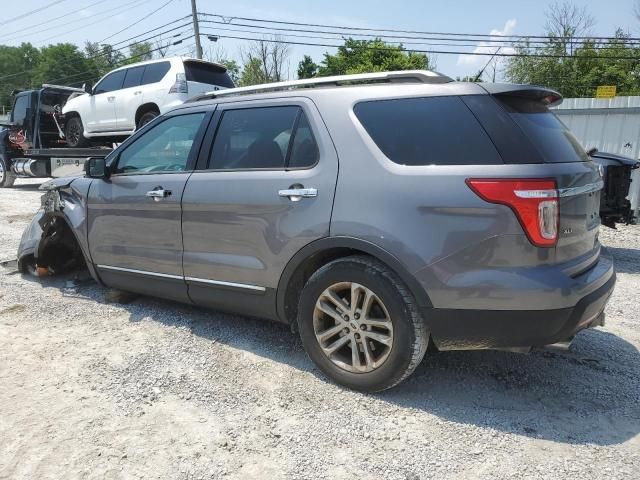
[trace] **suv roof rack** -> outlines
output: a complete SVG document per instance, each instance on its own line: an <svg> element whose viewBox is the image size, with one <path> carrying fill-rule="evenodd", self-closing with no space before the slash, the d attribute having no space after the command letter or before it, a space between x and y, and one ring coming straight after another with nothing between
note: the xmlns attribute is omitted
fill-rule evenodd
<svg viewBox="0 0 640 480"><path fill-rule="evenodd" d="M416 83L435 84L448 83L454 81L450 77L436 72L425 70L412 70L408 71L397 71L361 74L321 77L309 79L279 82L227 89L208 92L188 100L190 102L217 98L225 96L246 95L255 93L285 91L300 88L308 88L320 86L338 86L342 84L395 83Z"/></svg>

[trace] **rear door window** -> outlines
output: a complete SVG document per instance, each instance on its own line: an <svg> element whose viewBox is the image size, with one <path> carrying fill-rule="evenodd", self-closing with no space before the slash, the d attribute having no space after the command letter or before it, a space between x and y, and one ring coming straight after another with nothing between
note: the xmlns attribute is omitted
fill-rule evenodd
<svg viewBox="0 0 640 480"><path fill-rule="evenodd" d="M458 96L429 97L361 102L354 107L355 114L369 135L381 151L394 163L410 166L435 165L502 164L502 160L491 140L474 116Z"/></svg>
<svg viewBox="0 0 640 480"><path fill-rule="evenodd" d="M282 107L269 107L229 110L225 111L220 121L212 151L209 168L219 170L256 169L284 169L289 150L289 146L296 119L301 109L296 106L284 106Z"/></svg>
<svg viewBox="0 0 640 480"><path fill-rule="evenodd" d="M546 163L582 162L590 160L586 152L572 133L544 104L539 101L513 96L502 96L495 96L513 120L539 151Z"/></svg>
<svg viewBox="0 0 640 480"><path fill-rule="evenodd" d="M143 66L140 66L127 69L122 89L138 86L141 84L143 73L144 75L145 67Z"/></svg>
<svg viewBox="0 0 640 480"><path fill-rule="evenodd" d="M108 75L95 87L94 94L99 94L106 93L117 90L121 89L123 84L124 79L126 74L126 70L119 70Z"/></svg>
<svg viewBox="0 0 640 480"><path fill-rule="evenodd" d="M170 69L170 62L160 62L158 63L147 64L143 75L141 85L144 85L154 83L161 81Z"/></svg>
<svg viewBox="0 0 640 480"><path fill-rule="evenodd" d="M223 87L232 88L235 86L231 79L224 68L214 65L201 62L190 62L186 61L184 64L185 72L187 81L190 81L219 86Z"/></svg>

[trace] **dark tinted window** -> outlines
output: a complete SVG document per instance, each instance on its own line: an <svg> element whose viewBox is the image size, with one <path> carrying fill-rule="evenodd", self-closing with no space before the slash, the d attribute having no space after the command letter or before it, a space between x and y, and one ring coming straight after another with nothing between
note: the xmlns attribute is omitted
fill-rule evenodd
<svg viewBox="0 0 640 480"><path fill-rule="evenodd" d="M225 111L220 122L212 151L209 168L216 169L271 169L284 168L292 130L299 108L292 107L272 107L232 110Z"/></svg>
<svg viewBox="0 0 640 480"><path fill-rule="evenodd" d="M170 69L170 62L160 62L146 65L141 84L144 85L161 81Z"/></svg>
<svg viewBox="0 0 640 480"><path fill-rule="evenodd" d="M157 124L140 136L121 153L117 165L116 173L127 173L131 174L142 173L177 172L185 170L195 137L201 126L205 113L196 113L171 117Z"/></svg>
<svg viewBox="0 0 640 480"><path fill-rule="evenodd" d="M138 67L134 67L126 70L126 74L122 88L128 88L138 86L141 84L142 78L145 68L143 65Z"/></svg>
<svg viewBox="0 0 640 480"><path fill-rule="evenodd" d="M231 88L235 86L224 68L218 67L219 66L198 62L184 62L185 72L187 80L197 82Z"/></svg>
<svg viewBox="0 0 640 480"><path fill-rule="evenodd" d="M29 94L17 96L15 100L14 106L11 117L11 121L16 125L26 127L25 123L26 117L26 112L29 105Z"/></svg>
<svg viewBox="0 0 640 480"><path fill-rule="evenodd" d="M126 74L126 70L121 70L112 73L108 75L95 87L94 94L98 94L105 93L121 89Z"/></svg>
<svg viewBox="0 0 640 480"><path fill-rule="evenodd" d="M541 102L519 97L501 96L497 97L511 117L535 146L542 155L545 162L553 163L589 161L588 155L568 128Z"/></svg>
<svg viewBox="0 0 640 480"><path fill-rule="evenodd" d="M293 168L304 168L313 166L318 161L319 155L318 147L313 135L306 116L302 111L298 123L294 136L288 167Z"/></svg>
<svg viewBox="0 0 640 480"><path fill-rule="evenodd" d="M395 163L406 165L498 164L503 163L491 141L471 112L458 97L431 97L363 102L356 105L354 109L356 115L373 140L384 154Z"/></svg>

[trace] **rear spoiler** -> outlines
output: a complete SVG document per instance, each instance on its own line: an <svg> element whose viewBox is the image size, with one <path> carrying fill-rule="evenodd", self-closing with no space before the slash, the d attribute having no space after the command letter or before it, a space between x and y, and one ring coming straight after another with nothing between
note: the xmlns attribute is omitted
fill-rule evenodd
<svg viewBox="0 0 640 480"><path fill-rule="evenodd" d="M548 88L529 85L512 84L490 83L478 83L482 88L490 94L497 96L520 97L539 101L549 107L557 106L562 103L563 99L562 95L556 91Z"/></svg>

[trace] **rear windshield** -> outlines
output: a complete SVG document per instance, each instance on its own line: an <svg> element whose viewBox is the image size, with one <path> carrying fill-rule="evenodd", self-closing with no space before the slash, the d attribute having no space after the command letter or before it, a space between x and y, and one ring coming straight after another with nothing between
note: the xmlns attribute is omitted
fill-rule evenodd
<svg viewBox="0 0 640 480"><path fill-rule="evenodd" d="M586 152L572 133L546 106L538 101L518 97L498 96L497 98L514 121L540 152L545 162L550 163L581 162L590 160Z"/></svg>
<svg viewBox="0 0 640 480"><path fill-rule="evenodd" d="M502 164L502 160L492 142L475 117L458 96L397 99L361 102L354 107L355 114L379 149L392 161L399 164L411 166L432 165L449 165Z"/></svg>
<svg viewBox="0 0 640 480"><path fill-rule="evenodd" d="M184 66L187 81L191 81L229 88L233 88L235 85L224 68L204 63L196 62L185 62Z"/></svg>

